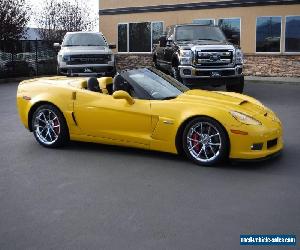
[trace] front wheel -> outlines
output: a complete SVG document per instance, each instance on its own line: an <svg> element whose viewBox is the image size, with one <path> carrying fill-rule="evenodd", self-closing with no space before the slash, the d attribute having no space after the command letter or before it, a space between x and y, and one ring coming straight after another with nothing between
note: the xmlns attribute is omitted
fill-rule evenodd
<svg viewBox="0 0 300 250"><path fill-rule="evenodd" d="M194 119L188 123L184 130L183 135L182 141L183 149L187 157L199 165L208 166L215 164L225 159L228 155L229 144L225 130L218 122L211 118L205 117L200 117Z"/></svg>
<svg viewBox="0 0 300 250"><path fill-rule="evenodd" d="M59 76L63 75L61 73L61 71L59 67L58 65L57 67L57 75Z"/></svg>
<svg viewBox="0 0 300 250"><path fill-rule="evenodd" d="M52 105L42 105L35 111L32 117L32 123L33 133L37 141L43 146L53 148L57 147L62 146L69 140L69 136L68 129L65 119L61 112L55 107Z"/></svg>

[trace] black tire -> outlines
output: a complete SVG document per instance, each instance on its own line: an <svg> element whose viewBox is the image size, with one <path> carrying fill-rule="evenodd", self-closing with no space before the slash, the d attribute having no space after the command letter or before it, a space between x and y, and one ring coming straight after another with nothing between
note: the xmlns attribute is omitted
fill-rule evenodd
<svg viewBox="0 0 300 250"><path fill-rule="evenodd" d="M45 147L52 148L60 147L65 145L69 140L69 132L67 124L65 119L63 115L55 106L48 104L42 105L36 109L32 116L32 129L34 136L38 143Z"/></svg>
<svg viewBox="0 0 300 250"><path fill-rule="evenodd" d="M171 74L173 78L180 82L182 82L182 77L181 79L180 72L178 66L172 66L171 69Z"/></svg>
<svg viewBox="0 0 300 250"><path fill-rule="evenodd" d="M29 74L28 72L29 76L30 77L36 76L36 73L34 69L33 68L29 68Z"/></svg>
<svg viewBox="0 0 300 250"><path fill-rule="evenodd" d="M57 75L60 76L62 75L59 67L57 65Z"/></svg>
<svg viewBox="0 0 300 250"><path fill-rule="evenodd" d="M226 89L227 91L232 92L243 93L244 87L244 77L243 77L236 79L231 81L231 82L226 83Z"/></svg>
<svg viewBox="0 0 300 250"><path fill-rule="evenodd" d="M154 56L153 59L153 66L157 69L159 69L159 65L158 65L156 56Z"/></svg>
<svg viewBox="0 0 300 250"><path fill-rule="evenodd" d="M188 158L197 164L203 166L210 166L222 161L228 158L229 144L228 137L225 130L222 125L214 119L207 117L198 117L188 122L183 132L182 139L182 143L183 151Z"/></svg>

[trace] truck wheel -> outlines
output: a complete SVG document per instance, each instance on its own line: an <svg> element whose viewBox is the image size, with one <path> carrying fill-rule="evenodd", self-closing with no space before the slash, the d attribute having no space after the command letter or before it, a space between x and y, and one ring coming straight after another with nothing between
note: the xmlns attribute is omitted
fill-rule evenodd
<svg viewBox="0 0 300 250"><path fill-rule="evenodd" d="M243 92L244 88L244 77L242 77L231 81L227 83L226 84L226 90L230 92L244 93Z"/></svg>
<svg viewBox="0 0 300 250"><path fill-rule="evenodd" d="M60 69L57 65L57 75L60 76L62 75L60 71Z"/></svg>
<svg viewBox="0 0 300 250"><path fill-rule="evenodd" d="M157 63L157 59L155 55L153 58L153 66L157 69L159 69L159 64Z"/></svg>
<svg viewBox="0 0 300 250"><path fill-rule="evenodd" d="M173 78L180 82L182 82L182 78L181 78L179 70L177 66L172 66L171 71L171 75L172 73Z"/></svg>

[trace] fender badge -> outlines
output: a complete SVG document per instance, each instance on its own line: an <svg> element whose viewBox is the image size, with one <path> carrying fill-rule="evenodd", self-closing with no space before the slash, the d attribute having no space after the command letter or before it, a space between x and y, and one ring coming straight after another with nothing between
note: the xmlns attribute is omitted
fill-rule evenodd
<svg viewBox="0 0 300 250"><path fill-rule="evenodd" d="M174 124L174 122L170 120L164 120L163 122L164 124L168 124L169 125Z"/></svg>

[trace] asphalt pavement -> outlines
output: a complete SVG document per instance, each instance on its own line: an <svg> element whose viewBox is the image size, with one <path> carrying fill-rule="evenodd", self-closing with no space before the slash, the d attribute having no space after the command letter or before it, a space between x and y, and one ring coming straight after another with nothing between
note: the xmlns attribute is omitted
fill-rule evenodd
<svg viewBox="0 0 300 250"><path fill-rule="evenodd" d="M21 124L16 109L16 83L0 83L0 249L139 249L191 249L216 250L255 249L251 247L243 247L239 245L239 234L296 234L298 242L296 246L289 249L299 249L300 231L300 84L267 84L260 82L246 84L245 93L258 99L277 113L283 122L285 147L280 158L257 163L225 163L212 167L200 167L176 155L103 145L74 142L62 149L48 149L41 147ZM264 247L258 249L287 249L283 247Z"/></svg>

